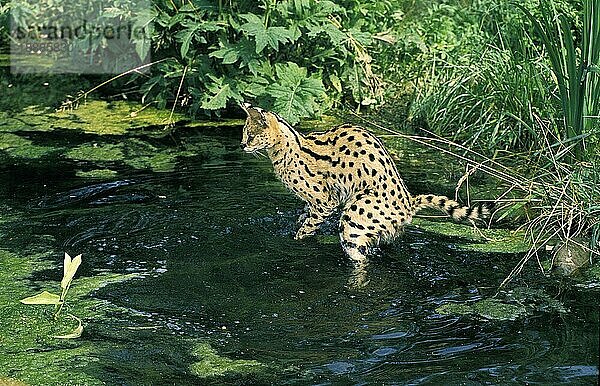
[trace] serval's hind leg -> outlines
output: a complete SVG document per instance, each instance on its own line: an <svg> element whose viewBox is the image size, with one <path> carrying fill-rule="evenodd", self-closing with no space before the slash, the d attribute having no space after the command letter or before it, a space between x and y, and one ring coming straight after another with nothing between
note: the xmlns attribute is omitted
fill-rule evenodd
<svg viewBox="0 0 600 386"><path fill-rule="evenodd" d="M352 261L354 266L352 276L349 281L350 287L365 287L368 283L367 274L368 258L371 248L379 243L379 235L371 231L365 226L361 224L362 219L358 214L351 211L345 210L340 219L340 236L341 244L345 252Z"/></svg>

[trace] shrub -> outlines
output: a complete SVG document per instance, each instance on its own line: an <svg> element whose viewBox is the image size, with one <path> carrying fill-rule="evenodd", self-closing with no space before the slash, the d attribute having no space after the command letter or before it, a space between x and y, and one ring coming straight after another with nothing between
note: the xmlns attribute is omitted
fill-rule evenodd
<svg viewBox="0 0 600 386"><path fill-rule="evenodd" d="M382 97L381 81L373 70L369 49L375 44L374 35L377 31L372 21L382 17L386 4L377 2L296 0L262 0L258 1L220 2L195 1L179 6L171 1L157 3L154 37L158 58L170 58L159 64L152 77L145 82L143 88L144 98L157 101L162 107L172 102L189 107L192 113L218 112L229 104L252 98L266 108L271 108L280 113L292 123L344 101L366 105L373 104Z"/></svg>

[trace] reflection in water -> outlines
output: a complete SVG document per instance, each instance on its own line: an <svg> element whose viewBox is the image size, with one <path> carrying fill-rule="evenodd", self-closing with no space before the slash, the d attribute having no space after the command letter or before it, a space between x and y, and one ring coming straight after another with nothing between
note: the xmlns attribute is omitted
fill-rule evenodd
<svg viewBox="0 0 600 386"><path fill-rule="evenodd" d="M107 271L144 273L144 278L99 290L97 295L130 311L91 327L88 339L112 340L122 348L97 359L108 384L140 384L129 374L139 374L143 367L165 362L161 375L145 370L145 384L194 384L187 372L185 338L204 338L232 357L255 359L272 367L282 383L306 383L479 384L591 382L597 374L597 310L584 308L584 300L575 300L569 305L573 312L560 318L545 314L512 322L478 322L472 319L438 315L434 309L442 303L476 300L491 295L513 263L505 255L493 256L456 251L451 240L408 227L406 234L369 262L368 278L353 269L337 241L329 243L320 239L293 240L300 203L275 180L267 160L245 158L233 151L228 160L203 164L187 161L177 173L132 175L119 181L82 186L81 179L69 186L56 186L56 191L13 197L13 206L21 206L29 215L28 221L7 228L5 239L16 243L49 234L56 239L57 248L84 254L87 258L82 269L86 274ZM237 147L237 139L222 138L232 149ZM361 282L360 288L348 288L348 279Z"/></svg>

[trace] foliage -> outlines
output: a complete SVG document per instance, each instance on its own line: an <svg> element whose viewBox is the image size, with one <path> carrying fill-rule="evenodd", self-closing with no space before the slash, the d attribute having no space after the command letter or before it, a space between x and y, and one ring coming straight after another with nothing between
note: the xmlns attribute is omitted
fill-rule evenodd
<svg viewBox="0 0 600 386"><path fill-rule="evenodd" d="M381 95L381 82L372 69L371 58L367 52L375 43L373 21L385 15L378 13L370 14L368 10L375 2L296 0L274 1L273 0L220 3L201 1L179 4L172 2L157 2L153 40L156 44L156 56L168 59L156 66L154 73L144 84L143 91L145 100L156 100L161 107L173 103L188 107L192 113L216 111L247 99L254 99L266 108L272 108L293 123L304 117L311 116L327 107L345 101L372 105Z"/></svg>
<svg viewBox="0 0 600 386"><path fill-rule="evenodd" d="M384 73L400 85L399 95L411 98L406 114L414 126L428 128L437 133L485 149L490 153L503 149L518 150L538 149L545 146L544 130L537 130L540 126L551 127L557 132L561 108L556 98L556 85L548 81L552 76L551 66L535 33L535 28L523 11L511 3L494 0L463 1L445 0L434 4L416 0L414 7L404 7L395 14L399 25L394 29L399 38L396 47L383 52L380 60L384 65ZM555 8L571 26L578 28L583 24L578 2L564 0L554 0ZM534 18L542 19L545 12L537 0L519 2Z"/></svg>

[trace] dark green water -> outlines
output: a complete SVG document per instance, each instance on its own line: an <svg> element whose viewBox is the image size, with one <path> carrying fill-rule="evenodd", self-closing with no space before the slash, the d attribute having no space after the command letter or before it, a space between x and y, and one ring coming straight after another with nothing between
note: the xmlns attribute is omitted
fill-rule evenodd
<svg viewBox="0 0 600 386"><path fill-rule="evenodd" d="M238 131L210 135L228 150L217 159L184 158L170 174L121 169L117 177L103 182L75 178L73 168L78 165L67 161L2 166L5 176L0 189L6 205L24 216L3 225L3 245L14 250L43 248L40 240L51 240L55 250L85 255L81 275L93 275L100 272L141 273L139 278L100 289L93 295L123 308L102 320L87 320L83 340L110 344L79 369L110 385L265 384L422 384L439 385L596 383L598 375L598 311L596 294L556 289L534 279L534 267L514 283L549 290L570 312L540 311L513 321L494 321L438 314L435 309L444 303L473 301L492 296L519 256L466 252L458 248L456 239L409 228L397 244L384 249L383 255L374 258L369 268L369 286L359 290L346 287L353 268L337 243L316 240L294 241L293 236L301 203L283 189L273 175L268 160L255 158L238 151ZM267 366L262 372L201 378L190 373L193 342L206 341L222 355L232 359L253 359ZM420 169L403 171L411 189L419 190ZM34 280L60 279L56 270L36 272Z"/></svg>

